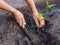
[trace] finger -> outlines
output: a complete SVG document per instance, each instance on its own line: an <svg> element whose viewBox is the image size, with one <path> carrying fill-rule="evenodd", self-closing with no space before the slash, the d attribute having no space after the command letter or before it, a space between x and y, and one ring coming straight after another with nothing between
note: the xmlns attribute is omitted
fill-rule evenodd
<svg viewBox="0 0 60 45"><path fill-rule="evenodd" d="M20 26L23 27L24 26L23 19L21 17Z"/></svg>
<svg viewBox="0 0 60 45"><path fill-rule="evenodd" d="M42 18L38 17L39 27L40 28L42 28L44 25L44 17L40 17Z"/></svg>
<svg viewBox="0 0 60 45"><path fill-rule="evenodd" d="M39 26L39 24L38 19L35 19L35 21L38 28Z"/></svg>
<svg viewBox="0 0 60 45"><path fill-rule="evenodd" d="M40 21L40 23L39 27L42 28L45 24L45 23L44 19Z"/></svg>
<svg viewBox="0 0 60 45"><path fill-rule="evenodd" d="M24 25L26 25L26 23L24 17L23 18Z"/></svg>
<svg viewBox="0 0 60 45"><path fill-rule="evenodd" d="M38 22L40 27L40 18L38 16Z"/></svg>
<svg viewBox="0 0 60 45"><path fill-rule="evenodd" d="M21 28L22 26L22 20L21 18L18 22L20 26Z"/></svg>
<svg viewBox="0 0 60 45"><path fill-rule="evenodd" d="M25 27L26 23L24 19L23 17L22 22Z"/></svg>
<svg viewBox="0 0 60 45"><path fill-rule="evenodd" d="M21 23L22 25L21 19L19 20L20 19L16 19L16 20L20 27L22 26Z"/></svg>

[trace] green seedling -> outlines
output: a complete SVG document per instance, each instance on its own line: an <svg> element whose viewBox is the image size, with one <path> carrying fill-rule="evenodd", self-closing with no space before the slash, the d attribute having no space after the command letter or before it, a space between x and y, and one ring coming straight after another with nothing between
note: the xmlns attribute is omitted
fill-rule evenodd
<svg viewBox="0 0 60 45"><path fill-rule="evenodd" d="M39 16L39 20L42 21L45 14L43 13L39 13L38 16ZM38 34L39 30L39 27L37 25L37 29L36 31Z"/></svg>
<svg viewBox="0 0 60 45"><path fill-rule="evenodd" d="M55 4L49 4L48 0L46 0L46 12L48 12L51 8L55 6Z"/></svg>
<svg viewBox="0 0 60 45"><path fill-rule="evenodd" d="M39 32L39 28L38 26L36 32L38 33Z"/></svg>
<svg viewBox="0 0 60 45"><path fill-rule="evenodd" d="M45 14L43 13L39 13L38 16L39 16L39 20L42 21Z"/></svg>

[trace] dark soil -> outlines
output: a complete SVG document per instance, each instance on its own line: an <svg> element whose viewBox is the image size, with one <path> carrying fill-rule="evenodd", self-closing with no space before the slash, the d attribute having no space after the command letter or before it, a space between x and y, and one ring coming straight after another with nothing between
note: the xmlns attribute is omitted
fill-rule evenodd
<svg viewBox="0 0 60 45"><path fill-rule="evenodd" d="M27 24L27 26L26 26L28 30L29 34L31 38L31 43L29 40L25 35L22 28L20 27L19 26L15 20L15 18L11 16L13 15L11 13L7 13L3 15L0 16L0 45L29 45L29 41L30 43L30 45L60 45L60 14L58 13L53 14L53 16L49 17L47 14L45 17L45 23L46 23L44 27L40 29L41 30L37 33L35 32L36 30L36 26L34 21L31 15L32 15L30 9L28 7L24 7L17 10L21 11L23 13ZM39 12L44 12L44 9L45 5L44 4L42 5L37 3L36 5ZM58 3L54 0L56 2L51 2L53 3L60 4ZM58 6L60 5L56 6L56 7L60 7ZM38 4L38 5L37 6L37 4ZM42 7L43 7L43 8L42 9Z"/></svg>

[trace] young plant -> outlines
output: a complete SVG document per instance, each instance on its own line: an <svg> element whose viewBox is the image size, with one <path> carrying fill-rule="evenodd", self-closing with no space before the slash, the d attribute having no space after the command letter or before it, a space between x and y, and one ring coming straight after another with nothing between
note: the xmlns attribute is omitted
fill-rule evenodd
<svg viewBox="0 0 60 45"><path fill-rule="evenodd" d="M38 16L39 16L39 20L42 21L45 14L43 13L39 13ZM38 33L39 32L39 28L38 26L36 32Z"/></svg>
<svg viewBox="0 0 60 45"><path fill-rule="evenodd" d="M39 32L39 28L38 26L36 32L38 33Z"/></svg>
<svg viewBox="0 0 60 45"><path fill-rule="evenodd" d="M44 13L39 13L38 16L39 16L39 20L42 21L42 20L45 15Z"/></svg>
<svg viewBox="0 0 60 45"><path fill-rule="evenodd" d="M55 6L55 4L49 4L48 0L46 0L46 12L48 12L51 8Z"/></svg>

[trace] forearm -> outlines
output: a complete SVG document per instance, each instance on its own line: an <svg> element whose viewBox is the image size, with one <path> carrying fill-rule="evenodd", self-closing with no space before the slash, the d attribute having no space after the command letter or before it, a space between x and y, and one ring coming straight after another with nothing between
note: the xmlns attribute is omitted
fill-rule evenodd
<svg viewBox="0 0 60 45"><path fill-rule="evenodd" d="M32 13L38 12L33 0L25 0L32 11Z"/></svg>
<svg viewBox="0 0 60 45"><path fill-rule="evenodd" d="M6 3L2 0L0 0L0 8L8 11L13 13L17 10Z"/></svg>

